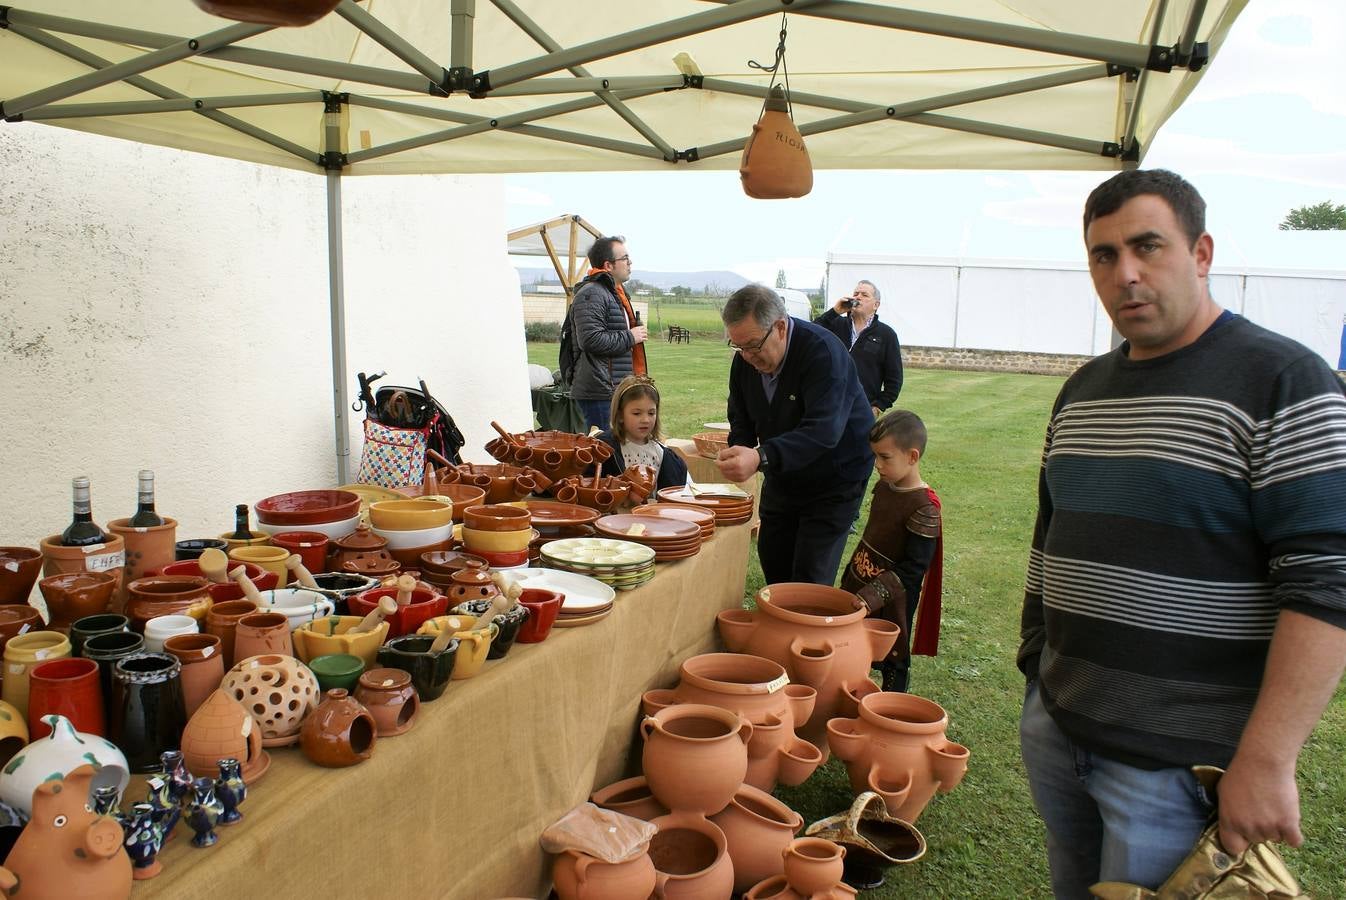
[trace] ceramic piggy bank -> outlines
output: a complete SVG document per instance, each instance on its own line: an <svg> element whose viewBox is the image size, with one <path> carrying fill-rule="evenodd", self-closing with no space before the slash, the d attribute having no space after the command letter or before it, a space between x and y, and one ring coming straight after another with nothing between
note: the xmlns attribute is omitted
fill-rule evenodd
<svg viewBox="0 0 1346 900"><path fill-rule="evenodd" d="M123 829L113 817L93 813L88 807L90 789L96 771L92 765L83 765L68 773L63 780L43 781L32 794L32 818L21 834L0 871L0 885L5 896L30 900L59 900L76 897L86 900L123 900L130 896L132 887L131 863L123 844Z"/></svg>

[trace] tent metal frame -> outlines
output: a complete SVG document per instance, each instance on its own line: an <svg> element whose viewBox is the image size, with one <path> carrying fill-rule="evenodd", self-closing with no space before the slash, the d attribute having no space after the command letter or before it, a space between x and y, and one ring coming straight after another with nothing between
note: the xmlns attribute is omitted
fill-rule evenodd
<svg viewBox="0 0 1346 900"><path fill-rule="evenodd" d="M1161 0L1148 43L1134 43L847 0L702 0L713 8L568 47L558 42L512 0L488 1L541 49L539 55L484 71L472 68L477 0L449 0L449 65L438 62L352 0L342 0L335 13L405 64L405 71L238 46L242 42L271 30L266 26L234 23L197 36L172 35L52 15L0 4L0 27L88 67L88 73L14 97L0 98L0 118L10 123L189 111L312 164L326 176L333 391L338 483L349 482L350 454L341 215L342 169L358 162L496 130L590 147L675 165L740 151L748 138L678 149L632 110L627 101L688 89L763 98L767 87L699 75L693 63L670 75L593 76L584 64L780 12L1030 50L1081 60L1084 64L1054 73L987 87L885 105L811 93L791 92L793 104L841 114L801 124L800 132L807 136L888 120L1047 145L1136 165L1142 150L1136 136L1138 113L1151 71L1198 70L1208 61L1209 47L1195 40L1207 0L1193 0L1178 43L1167 46L1156 43L1169 0ZM463 93L474 99L580 94L584 96L504 115L478 115L350 92L314 91L189 98L147 75L168 64L199 57L441 98ZM1056 134L938 112L969 103L1112 77L1123 79L1124 121L1119 135L1098 136ZM343 109L347 104L410 114L451 127L429 127L422 135L355 150L347 148ZM226 112L235 108L323 103L323 143L316 153ZM640 138L639 142L535 124L542 120L603 106L624 121ZM114 102L60 102L121 81L156 99ZM65 38L92 38L144 50L116 63Z"/></svg>

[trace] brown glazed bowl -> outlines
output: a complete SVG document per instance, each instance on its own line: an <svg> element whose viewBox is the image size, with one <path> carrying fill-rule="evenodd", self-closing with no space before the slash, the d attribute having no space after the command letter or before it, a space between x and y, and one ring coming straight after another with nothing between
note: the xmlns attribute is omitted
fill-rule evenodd
<svg viewBox="0 0 1346 900"><path fill-rule="evenodd" d="M117 583L117 578L108 572L85 572L53 575L42 579L39 586L47 605L50 629L66 633L73 622L81 618L107 612Z"/></svg>
<svg viewBox="0 0 1346 900"><path fill-rule="evenodd" d="M38 549L14 546L0 547L0 604L22 604L26 602L42 567L42 554Z"/></svg>
<svg viewBox="0 0 1346 900"><path fill-rule="evenodd" d="M481 531L509 532L531 529L531 513L525 508L501 505L479 505L466 508L463 515L463 523L465 528Z"/></svg>
<svg viewBox="0 0 1346 900"><path fill-rule="evenodd" d="M7 604L0 606L0 653L11 638L34 631L43 630L44 625L42 617L37 608L24 604Z"/></svg>
<svg viewBox="0 0 1346 900"><path fill-rule="evenodd" d="M257 502L254 506L259 522L272 525L298 526L342 521L359 514L361 501L358 495L349 491L333 490L306 490L272 496Z"/></svg>

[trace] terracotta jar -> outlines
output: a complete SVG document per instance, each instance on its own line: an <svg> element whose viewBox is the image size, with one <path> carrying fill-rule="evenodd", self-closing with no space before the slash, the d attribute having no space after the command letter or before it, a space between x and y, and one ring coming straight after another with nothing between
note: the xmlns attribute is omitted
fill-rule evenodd
<svg viewBox="0 0 1346 900"><path fill-rule="evenodd" d="M389 626L389 638L412 634L427 620L446 613L448 599L442 594L421 588L412 591L410 604L400 607L385 619ZM348 599L348 606L352 615L365 616L374 610L382 597L387 596L397 598L398 588L378 588Z"/></svg>
<svg viewBox="0 0 1346 900"><path fill-rule="evenodd" d="M4 669L3 681L0 685L0 699L16 708L26 720L28 711L29 679L32 668L43 661L67 658L71 655L71 646L67 637L59 632L47 631L34 631L12 638L6 644L3 655Z"/></svg>
<svg viewBox="0 0 1346 900"><path fill-rule="evenodd" d="M747 746L754 727L739 714L703 704L677 704L642 720L640 728L645 741L642 753L642 767L652 792L659 802L674 812L690 811L705 815L717 813L727 805L743 781L747 766Z"/></svg>
<svg viewBox="0 0 1346 900"><path fill-rule="evenodd" d="M241 599L216 603L207 614L205 632L221 637L221 651L226 666L231 666L237 661L234 650L236 629L239 621L246 615L258 612L258 607L251 600Z"/></svg>
<svg viewBox="0 0 1346 900"><path fill-rule="evenodd" d="M915 862L924 856L927 847L925 838L915 826L888 814L883 800L871 790L857 796L849 810L810 824L805 835L825 838L844 847L847 851L844 860L846 883L868 890L881 886L884 880L884 870L895 865Z"/></svg>
<svg viewBox="0 0 1346 900"><path fill-rule="evenodd" d="M31 741L23 753L13 758L0 774L0 801L27 815L31 813L34 791L42 782L52 780L54 773L64 775L89 762L106 771L98 783L115 785L120 794L129 782L129 768L125 755L105 737L76 732L68 720L58 715L50 715L45 723L52 729L48 737Z"/></svg>
<svg viewBox="0 0 1346 900"><path fill-rule="evenodd" d="M414 726L419 710L420 702L409 674L401 669L380 667L368 670L360 675L354 698L363 705L373 717L379 737L388 737L403 734Z"/></svg>
<svg viewBox="0 0 1346 900"><path fill-rule="evenodd" d="M234 655L240 661L259 655L274 654L293 656L293 645L289 623L284 615L276 612L252 612L240 618L235 629L234 642Z"/></svg>
<svg viewBox="0 0 1346 900"><path fill-rule="evenodd" d="M387 540L375 534L369 526L362 522L355 531L341 538L331 541L328 548L328 571L342 571L342 565L348 561L376 556L387 561L392 561L391 555L386 552Z"/></svg>
<svg viewBox="0 0 1346 900"><path fill-rule="evenodd" d="M305 719L301 732L301 747L304 754L310 761L325 767L346 767L365 761L372 755L377 739L377 726L371 714L345 690L337 688L327 691L325 698L315 711Z"/></svg>
<svg viewBox="0 0 1346 900"><path fill-rule="evenodd" d="M783 852L785 878L791 888L806 897L816 896L831 890L840 882L844 869L843 858L845 854L845 849L830 841L814 837L806 837L793 840Z"/></svg>
<svg viewBox="0 0 1346 900"><path fill-rule="evenodd" d="M739 788L728 805L710 819L724 832L734 871L734 889L736 894L747 890L758 882L783 872L783 853L804 824L800 815L767 792L745 784Z"/></svg>
<svg viewBox="0 0 1346 900"><path fill-rule="evenodd" d="M51 733L51 728L43 719L49 715L63 715L77 732L103 736L107 734L103 699L97 662L82 658L63 658L38 663L29 672L28 729L31 740L46 737Z"/></svg>
<svg viewBox="0 0 1346 900"><path fill-rule="evenodd" d="M86 764L74 769L62 780L43 781L32 795L32 816L5 861L5 867L23 888L16 895L35 898L77 897L83 900L123 900L131 895L132 883L131 863L124 846L122 828L114 818L94 813L87 804L97 773L95 766Z"/></svg>
<svg viewBox="0 0 1346 900"><path fill-rule="evenodd" d="M553 865L552 873L556 892L560 900L626 900L651 897L656 885L656 875L653 863L647 852L619 863L609 863L587 854L574 850L568 850L557 855Z"/></svg>
<svg viewBox="0 0 1346 900"><path fill-rule="evenodd" d="M123 539L125 550L125 563L124 580L126 584L145 576L154 570L174 562L176 558L176 537L177 521L165 515L163 524L151 527L132 527L129 518L114 519L108 522L107 530Z"/></svg>
<svg viewBox="0 0 1346 900"><path fill-rule="evenodd" d="M813 713L805 723L795 723L798 734L826 753L826 723L837 715L852 715L860 698L879 689L868 677L872 661L883 659L899 636L899 626L883 619L868 618L855 595L831 587L801 583L784 583L766 586L756 594L757 610L726 610L717 615L720 633L728 650L764 657L784 666L792 682L806 684L818 691Z"/></svg>
<svg viewBox="0 0 1346 900"><path fill-rule="evenodd" d="M269 654L242 659L226 674L220 689L243 705L261 728L263 747L288 746L298 740L302 721L318 704L320 695L316 679L309 669L292 656Z"/></svg>
<svg viewBox="0 0 1346 900"><path fill-rule="evenodd" d="M124 583L125 547L123 539L118 535L112 533L104 544L90 547L67 547L62 544L60 534L45 537L40 543L43 560L42 575L47 576L65 573L88 572L107 572L116 576L119 590Z"/></svg>
<svg viewBox="0 0 1346 900"><path fill-rule="evenodd" d="M870 789L882 797L889 814L913 824L936 792L947 793L959 784L966 771L969 752L967 748L946 739L947 715L942 707L930 700L906 693L880 692L861 699L858 718L833 718L827 725L828 740L834 753L845 762L852 787L856 794Z"/></svg>
<svg viewBox="0 0 1346 900"><path fill-rule="evenodd" d="M596 806L646 821L650 821L668 814L669 810L655 798L648 785L647 779L641 775L613 783L593 793L589 798Z"/></svg>
<svg viewBox="0 0 1346 900"><path fill-rule="evenodd" d="M291 633L297 658L306 663L320 656L338 654L348 654L359 657L368 668L374 665L378 649L383 643L389 633L389 625L387 621L380 622L372 631L351 633L351 629L360 624L362 617L350 615L322 617L302 625Z"/></svg>
<svg viewBox="0 0 1346 900"><path fill-rule="evenodd" d="M4 648L9 640L18 635L43 629L44 625L42 615L36 607L25 604L0 605L0 652Z"/></svg>
<svg viewBox="0 0 1346 900"><path fill-rule="evenodd" d="M648 716L674 703L704 703L742 714L755 726L748 750L749 758L746 782L765 791L772 791L778 782L797 786L808 778L822 761L822 753L815 747L795 734L795 724L807 721L814 707L817 691L806 685L791 684L783 666L767 659L746 654L712 653L688 658L680 667L681 680L675 689L650 690L642 696L642 709Z"/></svg>
<svg viewBox="0 0 1346 900"><path fill-rule="evenodd" d="M652 822L659 830L651 840L649 853L656 871L656 897L668 900L722 900L733 895L734 873L724 834L719 828L697 813L676 811Z"/></svg>
<svg viewBox="0 0 1346 900"><path fill-rule="evenodd" d="M38 584L47 607L50 630L68 632L70 625L77 619L106 612L109 608L118 579L109 572L86 572L82 573L69 573L45 577Z"/></svg>
<svg viewBox="0 0 1346 900"><path fill-rule="evenodd" d="M145 623L150 619L165 615L187 615L203 623L213 603L209 590L210 581L203 577L168 575L139 578L128 585L128 597L125 612L131 623L133 630L143 633Z"/></svg>
<svg viewBox="0 0 1346 900"><path fill-rule="evenodd" d="M42 555L40 551L27 547L5 546L0 548L0 605L23 604L27 602L33 586L39 575L42 567Z"/></svg>
<svg viewBox="0 0 1346 900"><path fill-rule="evenodd" d="M185 634L169 637L164 643L164 650L180 661L184 704L187 716L191 717L207 698L219 688L225 670L221 639L217 635L205 634Z"/></svg>
<svg viewBox="0 0 1346 900"><path fill-rule="evenodd" d="M215 690L192 716L183 732L181 744L184 761L192 774L198 777L207 777L216 772L219 760L233 758L242 762L242 777L249 786L262 777L270 766L270 756L263 747L261 730L244 706L224 690Z"/></svg>

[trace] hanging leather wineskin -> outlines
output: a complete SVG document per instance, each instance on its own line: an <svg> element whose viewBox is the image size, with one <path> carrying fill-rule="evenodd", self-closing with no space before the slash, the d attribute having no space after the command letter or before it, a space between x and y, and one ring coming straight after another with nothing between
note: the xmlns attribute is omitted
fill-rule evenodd
<svg viewBox="0 0 1346 900"><path fill-rule="evenodd" d="M199 9L210 14L239 21L271 25L296 27L311 24L329 13L339 4L340 0L192 0Z"/></svg>
<svg viewBox="0 0 1346 900"><path fill-rule="evenodd" d="M782 85L773 85L761 116L754 125L741 159L740 172L743 189L748 196L760 199L778 199L802 197L811 191L813 183L811 162L803 138L790 117L788 100Z"/></svg>

